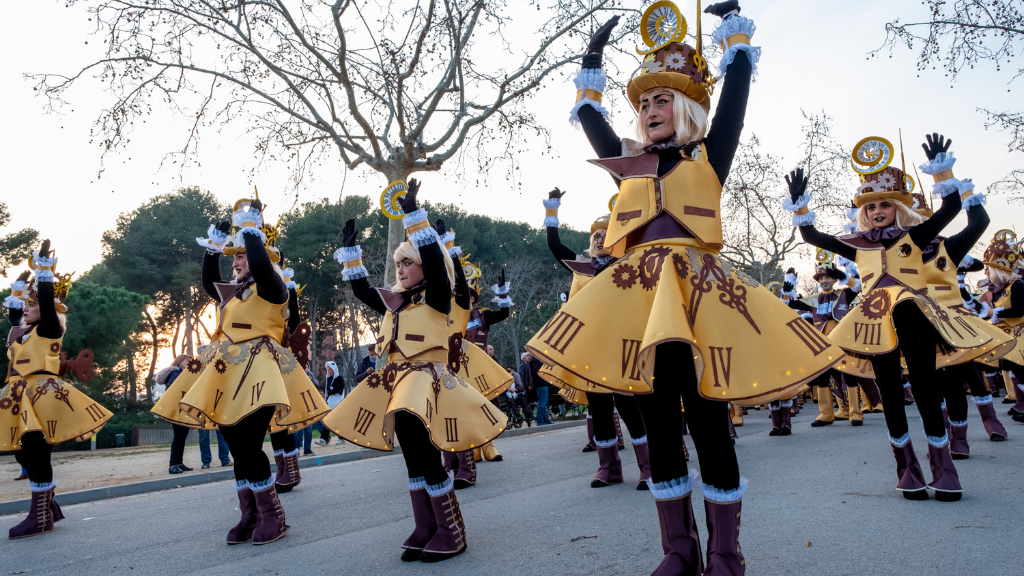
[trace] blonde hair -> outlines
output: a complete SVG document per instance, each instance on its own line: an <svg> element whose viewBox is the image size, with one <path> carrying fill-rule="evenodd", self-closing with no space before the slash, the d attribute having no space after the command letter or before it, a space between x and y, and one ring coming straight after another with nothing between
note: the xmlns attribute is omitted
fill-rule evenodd
<svg viewBox="0 0 1024 576"><path fill-rule="evenodd" d="M708 129L708 113L700 104L677 89L664 87L657 87L643 92L638 100L642 101L644 97L656 91L665 91L673 95L673 101L672 108L676 142L681 145L700 140L704 137ZM648 146L652 142L645 127L638 119L635 126L635 133L637 140Z"/></svg>
<svg viewBox="0 0 1024 576"><path fill-rule="evenodd" d="M173 362L172 366L175 367L180 367L182 361L189 357L189 355L185 354L179 354L175 359Z"/></svg>
<svg viewBox="0 0 1024 576"><path fill-rule="evenodd" d="M407 258L417 264L422 266L422 261L418 249L407 241L400 244L393 255L393 259L396 265ZM437 243L440 248L443 257L450 289L454 287L454 264L446 248L438 241ZM396 292L405 291L400 282L397 278L392 290Z"/></svg>
<svg viewBox="0 0 1024 576"><path fill-rule="evenodd" d="M888 200L893 203L896 209L895 222L896 226L900 228L908 228L925 222L926 218L917 213L898 200L892 199L881 199L877 201ZM868 231L873 229L874 227L868 219L867 212L862 206L858 211L857 216L857 226L860 231Z"/></svg>
<svg viewBox="0 0 1024 576"><path fill-rule="evenodd" d="M987 268L990 281L996 284L1007 284L1021 278L1018 274L997 268L990 265Z"/></svg>

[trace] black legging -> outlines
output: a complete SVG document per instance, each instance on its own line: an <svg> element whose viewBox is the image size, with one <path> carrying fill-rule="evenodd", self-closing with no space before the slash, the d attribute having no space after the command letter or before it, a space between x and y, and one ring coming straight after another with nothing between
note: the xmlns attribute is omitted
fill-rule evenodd
<svg viewBox="0 0 1024 576"><path fill-rule="evenodd" d="M938 337L935 330L916 304L909 301L896 305L892 312L892 319L899 343L896 349L886 354L874 355L870 357L885 408L884 415L890 436L897 439L907 434L909 430L903 398L903 371L900 361L901 352L906 362L912 391L927 435L940 438L946 434L936 382L936 346Z"/></svg>
<svg viewBox="0 0 1024 576"><path fill-rule="evenodd" d="M968 405L963 384L967 383L973 397L983 397L991 394L980 374L976 363L971 362L966 364L948 367L938 370L936 376L940 394L945 399L950 420L955 421L963 421L967 420Z"/></svg>
<svg viewBox="0 0 1024 576"><path fill-rule="evenodd" d="M416 416L405 411L399 411L394 414L394 428L407 466L408 474L411 479L422 477L426 479L428 485L436 485L445 482L448 476L441 461L440 450L431 442L429 433L421 420Z"/></svg>
<svg viewBox="0 0 1024 576"><path fill-rule="evenodd" d="M274 406L264 406L242 419L232 426L220 426L221 431L228 444L232 456L234 460L234 472L236 480L244 480L255 483L264 481L271 477L270 463L262 448L263 442L268 428L275 411Z"/></svg>
<svg viewBox="0 0 1024 576"><path fill-rule="evenodd" d="M999 369L1003 371L1009 371L1020 383L1024 383L1024 366L1010 362L1006 360L1000 360L999 365ZM1016 394L1020 394L1019 388L1016 392ZM1010 386L1013 386L1012 381Z"/></svg>
<svg viewBox="0 0 1024 576"><path fill-rule="evenodd" d="M705 483L721 490L733 490L739 487L740 479L735 450L729 434L729 408L725 402L709 400L700 395L693 356L689 344L681 342L668 342L657 346L653 393L634 396L646 426L653 482L664 482L683 477L688 473L684 456L682 423L681 398L686 410L687 425L698 454L702 479Z"/></svg>
<svg viewBox="0 0 1024 576"><path fill-rule="evenodd" d="M189 428L185 426L176 424L172 424L173 437L171 447L169 465L173 467L177 465L183 464L183 455L187 436L189 432Z"/></svg>
<svg viewBox="0 0 1024 576"><path fill-rule="evenodd" d="M607 442L617 438L614 422L614 411L617 407L619 415L629 431L631 438L636 439L646 436L647 432L635 398L618 394L600 394L594 393L587 396L593 423L595 437L598 441Z"/></svg>
<svg viewBox="0 0 1024 576"><path fill-rule="evenodd" d="M294 437L294 435L285 430L271 434L270 438L273 450L276 452L280 450L286 452L293 452L296 448Z"/></svg>
<svg viewBox="0 0 1024 576"><path fill-rule="evenodd" d="M15 459L25 469L30 481L36 483L50 483L53 479L53 473L51 463L52 446L47 442L41 431L26 432L21 439L21 449L15 452Z"/></svg>

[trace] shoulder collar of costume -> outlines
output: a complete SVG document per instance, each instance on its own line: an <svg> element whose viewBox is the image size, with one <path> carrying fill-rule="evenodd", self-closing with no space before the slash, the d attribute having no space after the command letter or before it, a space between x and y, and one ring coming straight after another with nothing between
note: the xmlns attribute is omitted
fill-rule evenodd
<svg viewBox="0 0 1024 576"><path fill-rule="evenodd" d="M863 250L880 249L884 247L882 243L883 240L897 240L909 233L909 229L900 228L895 226L891 226L884 229L874 229L867 231L863 231L848 235L839 236L838 240L849 246Z"/></svg>
<svg viewBox="0 0 1024 576"><path fill-rule="evenodd" d="M411 301L414 296L424 291L426 287L426 282L424 281L408 290L396 291L384 288L376 288L376 289L387 309L392 312L399 311Z"/></svg>

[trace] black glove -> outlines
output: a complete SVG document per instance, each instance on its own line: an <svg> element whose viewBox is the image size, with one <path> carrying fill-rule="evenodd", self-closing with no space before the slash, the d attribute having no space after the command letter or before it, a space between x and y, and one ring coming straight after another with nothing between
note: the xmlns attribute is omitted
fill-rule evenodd
<svg viewBox="0 0 1024 576"><path fill-rule="evenodd" d="M224 234L229 234L231 229L231 223L227 221L222 221L216 225L216 230Z"/></svg>
<svg viewBox="0 0 1024 576"><path fill-rule="evenodd" d="M446 232L445 222L441 219L437 219L435 222L435 230L439 236L443 236Z"/></svg>
<svg viewBox="0 0 1024 576"><path fill-rule="evenodd" d="M500 271L497 284L499 288L503 288L506 283L506 279L505 270L504 266Z"/></svg>
<svg viewBox="0 0 1024 576"><path fill-rule="evenodd" d="M734 10L739 14L740 8L738 0L730 0L710 5L704 10L704 13L715 15L721 18Z"/></svg>
<svg viewBox="0 0 1024 576"><path fill-rule="evenodd" d="M20 282L27 282L31 276L31 272L29 271L24 271L18 276L17 281Z"/></svg>
<svg viewBox="0 0 1024 576"><path fill-rule="evenodd" d="M784 280L782 292L787 293L794 289L794 285ZM796 275L795 269L791 267L786 271L786 275L792 274Z"/></svg>
<svg viewBox="0 0 1024 576"><path fill-rule="evenodd" d="M406 215L416 211L418 207L416 198L420 185L419 181L415 179L410 179L407 184L407 193L399 199L400 205Z"/></svg>
<svg viewBox="0 0 1024 576"><path fill-rule="evenodd" d="M609 40L612 31L617 25L619 21L619 16L615 15L598 29L591 38L587 48L587 52L583 58L581 67L585 69L593 69L602 67L603 51Z"/></svg>
<svg viewBox="0 0 1024 576"><path fill-rule="evenodd" d="M556 186L553 190L548 193L548 199L561 199L567 192L560 191L560 189Z"/></svg>
<svg viewBox="0 0 1024 576"><path fill-rule="evenodd" d="M926 135L926 143L921 145L929 161L934 160L938 153L942 153L947 152L951 144L951 140L947 140L941 135L937 133L934 133L930 135Z"/></svg>
<svg viewBox="0 0 1024 576"><path fill-rule="evenodd" d="M790 172L790 175L785 177L785 181L789 187L791 200L796 203L801 196L805 193L808 181L808 180L804 175L803 167Z"/></svg>
<svg viewBox="0 0 1024 576"><path fill-rule="evenodd" d="M346 222L342 232L342 245L346 248L354 247L356 243L357 232L354 219L348 219Z"/></svg>
<svg viewBox="0 0 1024 576"><path fill-rule="evenodd" d="M38 254L40 258L49 258L50 252L50 247L51 243L49 239L45 239L42 243L39 249Z"/></svg>
<svg viewBox="0 0 1024 576"><path fill-rule="evenodd" d="M262 212L262 210L264 206L262 202L258 199L256 199L251 202L250 206L260 212Z"/></svg>

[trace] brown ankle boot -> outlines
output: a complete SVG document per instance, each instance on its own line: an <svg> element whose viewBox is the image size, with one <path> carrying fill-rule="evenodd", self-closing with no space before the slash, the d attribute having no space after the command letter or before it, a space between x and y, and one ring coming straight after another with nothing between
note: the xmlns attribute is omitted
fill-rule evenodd
<svg viewBox="0 0 1024 576"><path fill-rule="evenodd" d="M591 488L598 488L620 483L624 480L622 471L621 460L618 454L617 444L613 444L609 447L603 447L599 445L597 450L599 458L599 469L591 483Z"/></svg>
<svg viewBox="0 0 1024 576"><path fill-rule="evenodd" d="M594 436L593 419L589 414L586 418L586 427L588 442L584 447L582 451L584 453L596 451L597 448L593 441Z"/></svg>
<svg viewBox="0 0 1024 576"><path fill-rule="evenodd" d="M408 480L414 518L415 527L412 533L403 544L404 551L401 556L402 561L409 562L418 560L421 552L437 531L437 525L434 518L429 496L426 491L426 481L424 477Z"/></svg>
<svg viewBox="0 0 1024 576"><path fill-rule="evenodd" d="M792 432L791 418L792 410L794 403L793 399L786 401L781 401L779 410L780 426L779 436L789 436Z"/></svg>
<svg viewBox="0 0 1024 576"><path fill-rule="evenodd" d="M441 561L462 553L467 549L464 523L454 489L450 480L438 486L428 486L427 491L433 516L438 529L430 540L424 547L418 560L429 563Z"/></svg>
<svg viewBox="0 0 1024 576"><path fill-rule="evenodd" d="M703 576L741 576L745 574L745 560L742 554L738 540L741 516L741 499L747 484L745 479L741 479L740 487L724 494L713 487L705 485L703 489L708 534L707 553L707 566Z"/></svg>
<svg viewBox="0 0 1024 576"><path fill-rule="evenodd" d="M633 445L638 467L640 470L640 478L637 486L637 490L649 490L648 481L651 477L651 473L648 444L645 436L639 444L633 441Z"/></svg>
<svg viewBox="0 0 1024 576"><path fill-rule="evenodd" d="M477 471L476 464L472 450L457 453L458 465L458 469L454 477L454 488L457 490L474 486L477 479Z"/></svg>
<svg viewBox="0 0 1024 576"><path fill-rule="evenodd" d="M902 492L904 498L911 500L927 500L928 496L921 467L908 434L898 439L889 438L897 464L897 471L898 483L896 489Z"/></svg>
<svg viewBox="0 0 1024 576"><path fill-rule="evenodd" d="M965 420L961 422L955 421L950 421L949 446L951 456L954 460L967 459L970 454L970 450L967 438L968 421Z"/></svg>
<svg viewBox="0 0 1024 576"><path fill-rule="evenodd" d="M9 539L18 539L43 534L54 530L54 518L50 508L53 497L53 492L56 482L39 484L30 481L31 499L27 518L9 530Z"/></svg>
<svg viewBox="0 0 1024 576"><path fill-rule="evenodd" d="M654 483L652 493L655 494L664 557L651 576L697 576L703 573L704 567L698 533L692 507L690 475L674 481Z"/></svg>
<svg viewBox="0 0 1024 576"><path fill-rule="evenodd" d="M1008 435L1006 430L998 419L992 400L991 396L981 397L972 397L974 401L982 420L983 425L991 441L1001 441L1006 440Z"/></svg>
<svg viewBox="0 0 1024 576"><path fill-rule="evenodd" d="M947 502L957 501L961 499L963 489L960 484L957 472L950 454L948 438L936 439L929 437L928 446L929 462L933 480L928 486L937 492L935 496L937 500ZM933 440L938 440L934 445Z"/></svg>
<svg viewBox="0 0 1024 576"><path fill-rule="evenodd" d="M276 489L278 493L285 493L289 492L301 483L301 477L298 460L299 450L297 449L292 452L284 453L281 457L281 462L278 469L279 478L275 480Z"/></svg>
<svg viewBox="0 0 1024 576"><path fill-rule="evenodd" d="M769 436L777 436L780 434L781 422L780 407L776 406L769 406L770 416L772 424L772 428L770 432L769 431Z"/></svg>
<svg viewBox="0 0 1024 576"><path fill-rule="evenodd" d="M252 535L252 540L255 545L261 545L274 542L284 537L290 528L285 522L285 514L273 482L268 478L265 484L269 485L261 490L261 485L252 485L255 502L259 515L259 521Z"/></svg>
<svg viewBox="0 0 1024 576"><path fill-rule="evenodd" d="M259 522L259 513L257 509L254 495L247 482L243 481L236 481L236 486L239 503L239 509L241 513L241 518L238 524L229 530L227 537L227 544L232 545L239 544L251 541L253 536L253 532Z"/></svg>

